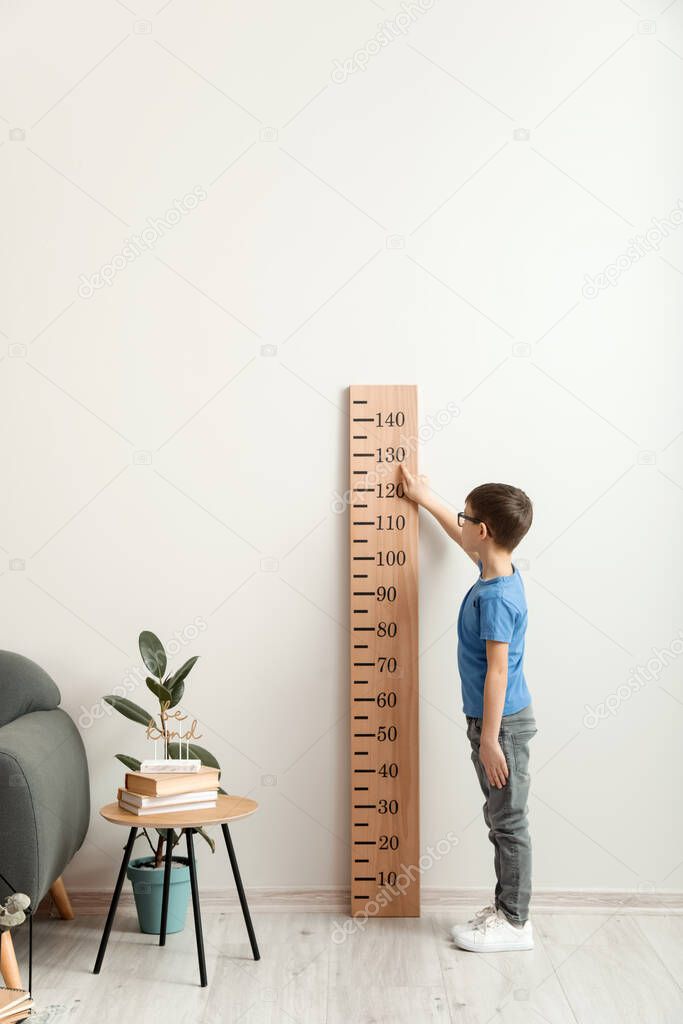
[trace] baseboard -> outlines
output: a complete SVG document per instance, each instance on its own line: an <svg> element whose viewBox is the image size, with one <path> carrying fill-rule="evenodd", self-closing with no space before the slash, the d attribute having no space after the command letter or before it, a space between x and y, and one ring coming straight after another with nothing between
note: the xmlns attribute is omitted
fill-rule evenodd
<svg viewBox="0 0 683 1024"><path fill-rule="evenodd" d="M617 910L624 914L683 914L683 892L643 892L639 891L538 889L533 892L530 913L603 913ZM249 905L254 912L317 912L349 914L350 889L342 887L314 888L276 888L254 887L247 890ZM492 890L423 888L421 906L423 914L480 907L492 899ZM111 890L76 890L68 888L75 915L106 915L111 897ZM202 908L206 910L227 911L238 909L239 905L234 890L208 890L200 890ZM121 896L120 906L133 906L132 892L127 886Z"/></svg>

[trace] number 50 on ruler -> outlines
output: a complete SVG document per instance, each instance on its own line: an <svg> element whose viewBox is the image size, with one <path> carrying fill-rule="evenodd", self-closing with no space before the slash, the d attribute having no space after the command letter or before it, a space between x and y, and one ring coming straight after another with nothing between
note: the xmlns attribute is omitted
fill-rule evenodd
<svg viewBox="0 0 683 1024"><path fill-rule="evenodd" d="M418 509L404 496L398 468L402 463L413 473L417 473L417 389L413 386L353 386L349 388L350 496L350 648L351 792L351 913L373 916L420 916L419 870L418 629Z"/></svg>

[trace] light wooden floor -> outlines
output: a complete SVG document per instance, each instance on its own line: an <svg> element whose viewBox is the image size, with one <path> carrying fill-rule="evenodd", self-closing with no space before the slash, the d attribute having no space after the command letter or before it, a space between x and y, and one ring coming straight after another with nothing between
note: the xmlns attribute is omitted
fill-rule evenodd
<svg viewBox="0 0 683 1024"><path fill-rule="evenodd" d="M262 960L253 962L240 912L203 911L209 987L199 988L191 911L184 933L169 936L164 950L156 947L154 938L138 933L134 909L121 907L100 976L91 974L103 922L99 917L82 917L70 922L40 918L34 924L34 994L37 1004L33 1024L176 1024L297 1024L420 1024L424 1022L531 1024L679 1024L683 1021L683 916L607 913L541 913L533 917L536 948L528 952L481 955L456 950L448 934L454 916L431 912L419 919L374 920L340 944L333 941L334 923L347 918L329 913L253 913ZM16 933L20 965L25 968L25 938Z"/></svg>

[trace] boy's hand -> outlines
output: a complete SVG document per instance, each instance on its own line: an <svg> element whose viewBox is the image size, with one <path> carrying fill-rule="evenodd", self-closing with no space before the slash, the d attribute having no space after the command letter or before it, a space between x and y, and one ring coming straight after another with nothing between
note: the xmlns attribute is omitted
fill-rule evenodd
<svg viewBox="0 0 683 1024"><path fill-rule="evenodd" d="M411 474L403 464L399 464L400 481L403 485L405 496L419 505L423 504L430 492L428 478L423 475L417 475Z"/></svg>
<svg viewBox="0 0 683 1024"><path fill-rule="evenodd" d="M497 739L491 742L483 740L480 743L479 760L484 768L490 785L496 788L504 788L508 777L509 771L505 755Z"/></svg>

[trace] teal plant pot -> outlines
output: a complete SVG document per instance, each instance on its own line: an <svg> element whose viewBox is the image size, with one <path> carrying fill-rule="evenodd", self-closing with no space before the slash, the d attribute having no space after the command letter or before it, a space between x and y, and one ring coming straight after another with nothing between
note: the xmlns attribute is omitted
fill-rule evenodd
<svg viewBox="0 0 683 1024"><path fill-rule="evenodd" d="M164 865L157 868L141 867L153 863L153 857L143 857L130 861L127 870L127 877L131 880L140 930L145 934L160 934L163 887ZM167 934L181 932L185 927L190 891L190 876L187 858L173 856L172 861L169 895L167 925Z"/></svg>

